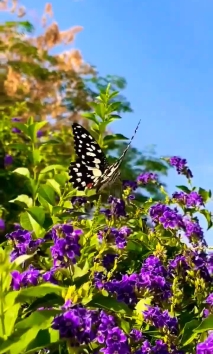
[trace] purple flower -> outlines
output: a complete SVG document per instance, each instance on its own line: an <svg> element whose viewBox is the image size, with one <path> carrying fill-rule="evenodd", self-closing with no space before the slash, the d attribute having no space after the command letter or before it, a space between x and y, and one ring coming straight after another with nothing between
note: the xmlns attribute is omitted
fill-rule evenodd
<svg viewBox="0 0 213 354"><path fill-rule="evenodd" d="M86 309L80 305L75 305L69 308L69 310L65 312L54 318L52 325L53 329L59 330L60 336L62 338L66 338L70 340L76 347L80 344L85 344L89 343L94 340L98 340L98 336L102 333L105 341L105 332L102 331L102 326L108 334L108 329L111 328L110 318L111 317L96 310L90 310ZM103 317L105 317L105 322L103 326Z"/></svg>
<svg viewBox="0 0 213 354"><path fill-rule="evenodd" d="M137 183L139 184L143 184L145 185L149 183L154 183L158 181L158 175L150 172L145 172L141 174L137 177Z"/></svg>
<svg viewBox="0 0 213 354"><path fill-rule="evenodd" d="M141 348L136 351L135 354L147 354L151 353L152 347L149 341L147 340L145 340L142 345Z"/></svg>
<svg viewBox="0 0 213 354"><path fill-rule="evenodd" d="M99 230L98 234L98 238L100 242L103 242L104 239L109 244L111 243L116 244L116 245L118 249L122 249L126 246L127 242L127 238L132 232L133 231L129 228L125 226L124 226L119 229L105 227L104 230Z"/></svg>
<svg viewBox="0 0 213 354"><path fill-rule="evenodd" d="M102 263L105 268L109 271L114 265L115 258L119 257L118 256L117 254L105 254L103 257Z"/></svg>
<svg viewBox="0 0 213 354"><path fill-rule="evenodd" d="M110 208L104 209L101 210L101 213L105 214L109 219L113 217L125 217L126 215L125 207L125 203L122 199L113 197L114 196L110 196L108 199L108 203L110 204Z"/></svg>
<svg viewBox="0 0 213 354"><path fill-rule="evenodd" d="M159 222L159 218L162 216L165 211L170 210L172 210L169 207L164 204L163 204L159 202L159 203L156 204L150 207L150 211L149 209L150 216L154 222Z"/></svg>
<svg viewBox="0 0 213 354"><path fill-rule="evenodd" d="M203 313L203 317L206 318L209 316L210 312L209 310L204 308Z"/></svg>
<svg viewBox="0 0 213 354"><path fill-rule="evenodd" d="M167 310L163 311L157 306L155 307L147 306L148 309L143 312L143 313L145 320L149 322L156 327L159 328L165 329L169 331L173 334L177 334L178 324L177 318L173 317L170 317L168 312Z"/></svg>
<svg viewBox="0 0 213 354"><path fill-rule="evenodd" d="M4 220L0 218L0 231L4 231L5 227L5 221Z"/></svg>
<svg viewBox="0 0 213 354"><path fill-rule="evenodd" d="M123 180L122 182L124 190L125 189L129 188L132 192L133 191L136 190L138 186L136 181L127 180Z"/></svg>
<svg viewBox="0 0 213 354"><path fill-rule="evenodd" d="M30 266L29 269L22 273L22 282L23 286L32 285L37 285L39 280L40 275L40 271L36 269L32 266Z"/></svg>
<svg viewBox="0 0 213 354"><path fill-rule="evenodd" d="M173 229L183 227L184 225L182 218L182 217L177 211L177 209L172 210L171 208L163 204L159 203L157 203L150 208L150 215L153 221L161 223L165 229L171 228Z"/></svg>
<svg viewBox="0 0 213 354"><path fill-rule="evenodd" d="M191 170L188 168L186 159L183 159L177 156L174 156L169 159L170 164L175 167L178 173L178 174L182 174L186 176L188 178L192 178L193 176Z"/></svg>
<svg viewBox="0 0 213 354"><path fill-rule="evenodd" d="M106 342L107 346L111 346L115 343L123 343L127 342L127 338L123 331L118 327L113 327L115 328L109 329L107 336Z"/></svg>
<svg viewBox="0 0 213 354"><path fill-rule="evenodd" d="M13 133L21 133L21 130L17 129L19 128L13 127L12 130ZM12 122L20 122L20 119L18 118L14 118L13 117Z"/></svg>
<svg viewBox="0 0 213 354"><path fill-rule="evenodd" d="M61 267L68 266L72 261L72 263L76 263L76 257L80 256L80 246L79 241L81 233L82 235L82 230L74 230L72 225L68 224L64 224L62 225L56 225L52 230L52 234L50 234L50 235L54 241L54 244L50 249L54 262L54 267L63 266ZM59 238L59 236L61 237L63 238Z"/></svg>
<svg viewBox="0 0 213 354"><path fill-rule="evenodd" d="M95 272L94 275L94 283L97 288L97 289L101 289L105 286L104 285L103 281L107 279L106 274L105 276L103 272Z"/></svg>
<svg viewBox="0 0 213 354"><path fill-rule="evenodd" d="M74 196L71 198L71 202L74 207L78 207L77 208L82 206L87 203L87 198L85 197L80 197Z"/></svg>
<svg viewBox="0 0 213 354"><path fill-rule="evenodd" d="M37 138L39 138L43 136L43 132L40 130L38 130L37 133Z"/></svg>
<svg viewBox="0 0 213 354"><path fill-rule="evenodd" d="M14 270L16 271L12 271L11 274L12 277L11 286L13 290L19 290L21 287L22 278L22 274L18 271Z"/></svg>
<svg viewBox="0 0 213 354"><path fill-rule="evenodd" d="M209 272L208 267L208 258L205 252L191 252L191 261L193 262L194 266L194 270L199 272L199 276L208 282L212 282L212 279Z"/></svg>
<svg viewBox="0 0 213 354"><path fill-rule="evenodd" d="M196 207L203 206L204 204L203 199L198 193L193 191L188 194L183 192L176 192L173 194L173 198L187 206L188 208L191 207Z"/></svg>
<svg viewBox="0 0 213 354"><path fill-rule="evenodd" d="M211 293L211 295L210 293L208 297L207 297L205 302L208 304L211 304L209 305L213 306L213 293Z"/></svg>
<svg viewBox="0 0 213 354"><path fill-rule="evenodd" d="M32 237L31 232L27 231L29 230L17 229L19 230L13 231L12 233L5 235L7 236L5 237L11 241L13 245L13 249L10 255L11 259L11 261L13 261L18 257L25 254L30 254L34 253L37 248L38 248L40 244L44 242L44 239L37 239L33 240Z"/></svg>
<svg viewBox="0 0 213 354"><path fill-rule="evenodd" d="M55 273L57 269L53 268L51 270L46 272L42 275L43 279L45 282L49 282L53 284L57 284L58 282L55 278Z"/></svg>
<svg viewBox="0 0 213 354"><path fill-rule="evenodd" d="M105 354L114 354L119 353L126 354L130 354L130 350L127 344L125 343L114 343L110 346L105 348L103 348L99 351Z"/></svg>
<svg viewBox="0 0 213 354"><path fill-rule="evenodd" d="M196 354L209 354L213 353L213 332L211 332L208 337L204 342L200 343L196 346Z"/></svg>
<svg viewBox="0 0 213 354"><path fill-rule="evenodd" d="M13 157L11 155L7 154L6 156L5 154L4 161L4 165L6 166L10 166L13 162Z"/></svg>
<svg viewBox="0 0 213 354"><path fill-rule="evenodd" d="M186 271L189 269L189 265L188 264L185 256L181 255L177 255L174 259L169 262L169 269L174 275L174 273L181 274L185 276L186 275Z"/></svg>
<svg viewBox="0 0 213 354"><path fill-rule="evenodd" d="M141 331L137 329L132 329L130 333L130 338L132 338L134 342L137 342L143 339L143 336Z"/></svg>
<svg viewBox="0 0 213 354"><path fill-rule="evenodd" d="M40 278L40 271L35 269L33 266L30 266L29 269L22 273L21 273L17 271L16 270L11 272L12 279L11 284L11 288L12 286L13 290L18 290L22 287L26 287L29 285L37 285Z"/></svg>
<svg viewBox="0 0 213 354"><path fill-rule="evenodd" d="M187 218L184 221L185 231L185 235L192 243L196 243L200 241L201 242L205 242L204 239L204 235L202 229L199 224L200 223L191 220Z"/></svg>

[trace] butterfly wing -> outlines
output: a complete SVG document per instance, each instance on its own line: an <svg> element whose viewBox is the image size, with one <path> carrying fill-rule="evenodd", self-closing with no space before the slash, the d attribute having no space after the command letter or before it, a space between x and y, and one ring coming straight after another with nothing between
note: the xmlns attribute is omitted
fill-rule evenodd
<svg viewBox="0 0 213 354"><path fill-rule="evenodd" d="M73 131L74 143L75 152L78 157L76 162L70 164L69 170L70 180L69 180L73 185L73 186L79 190L83 190L87 187L89 188L93 188L94 183L99 179L104 172L108 165L105 155L101 149L99 145L86 129L80 125L75 122L72 126Z"/></svg>
<svg viewBox="0 0 213 354"><path fill-rule="evenodd" d="M93 188L97 188L96 189L97 192L102 190L107 187L107 186L112 184L120 177L120 173L119 169L122 162L131 144L132 140L133 140L138 129L140 124L141 120L140 120L126 148L123 152L119 159L113 164L109 166L107 166L105 170L101 176L97 179L94 182Z"/></svg>

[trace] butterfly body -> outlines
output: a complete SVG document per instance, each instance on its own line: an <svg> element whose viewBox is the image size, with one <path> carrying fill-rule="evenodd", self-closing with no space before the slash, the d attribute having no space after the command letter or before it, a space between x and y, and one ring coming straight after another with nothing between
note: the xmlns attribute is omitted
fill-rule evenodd
<svg viewBox="0 0 213 354"><path fill-rule="evenodd" d="M99 145L86 129L80 125L75 122L72 126L74 139L74 143L75 151L78 159L70 164L69 169L70 181L76 189L81 190L95 188L97 193L116 182L120 176L120 172L119 168L125 156L134 137L133 135L128 145L124 151L119 159L113 164L109 165L106 159L105 155ZM135 134L139 126L140 121L135 130Z"/></svg>

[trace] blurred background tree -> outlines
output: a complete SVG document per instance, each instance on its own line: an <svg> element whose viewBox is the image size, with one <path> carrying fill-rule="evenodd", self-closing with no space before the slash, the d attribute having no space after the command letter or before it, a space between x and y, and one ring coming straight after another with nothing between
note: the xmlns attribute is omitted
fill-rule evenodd
<svg viewBox="0 0 213 354"><path fill-rule="evenodd" d="M75 26L63 31L59 27L55 20L52 5L47 3L40 21L40 26L34 24L27 11L18 1L1 0L0 5L0 10L13 13L16 17L14 21L8 21L0 25L0 50L1 54L0 79L0 132L1 136L0 155L0 195L1 213L0 217L6 221L6 229L3 233L10 230L12 226L17 220L17 216L20 211L20 206L7 202L20 194L29 194L25 185L20 184L17 177L10 172L16 168L29 165L25 152L28 143L18 129L11 126L11 120L18 120L23 123L32 115L35 121L48 120L48 124L43 127L38 136L43 158L40 165L41 169L50 164L60 164L67 167L73 155L73 144L71 136L71 122L78 122L89 129L90 121L82 117L82 113L91 110L90 102L94 101L100 91L110 83L112 90L122 91L126 85L125 79L117 76L109 75L105 77L100 76L96 68L84 61L81 52L73 46L76 35L84 29L80 26ZM123 179L134 179L141 171L150 171L165 175L167 174L168 166L153 155L149 155L139 152L136 148L132 148L127 155L121 171ZM120 155L125 146L120 140L116 143L108 141L105 153L109 155L109 161ZM139 192L137 198L144 200L150 194L155 198L159 198L156 187L152 185ZM122 94L116 97L121 103L118 113L132 112L130 104ZM60 52L56 49L57 45L67 49ZM26 143L25 147L20 143L20 139Z"/></svg>

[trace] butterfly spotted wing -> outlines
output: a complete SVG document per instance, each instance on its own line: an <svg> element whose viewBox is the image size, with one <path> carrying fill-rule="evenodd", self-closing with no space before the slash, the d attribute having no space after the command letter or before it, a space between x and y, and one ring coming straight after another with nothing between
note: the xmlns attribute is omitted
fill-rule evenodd
<svg viewBox="0 0 213 354"><path fill-rule="evenodd" d="M119 169L122 162L138 129L140 122L140 120L129 143L119 159L113 164L109 166L107 162L106 158L103 152L98 144L85 128L75 122L72 126L74 139L74 145L76 154L78 157L76 162L70 164L69 170L70 180L69 180L77 190L83 190L87 187L88 188L95 188L97 193L113 183L120 177L120 171Z"/></svg>
<svg viewBox="0 0 213 354"><path fill-rule="evenodd" d="M72 126L73 131L74 143L75 152L77 156L77 160L69 165L69 169L70 181L77 190L83 190L87 187L92 189L95 182L104 172L108 166L108 164L105 155L101 149L99 145L86 129L80 125L75 122Z"/></svg>
<svg viewBox="0 0 213 354"><path fill-rule="evenodd" d="M129 142L129 143L126 148L123 152L119 159L113 164L109 166L109 164L106 168L104 172L94 183L93 188L96 188L97 193L98 192L102 190L108 186L113 184L120 176L120 166L123 161L126 154L127 153L133 139L139 127L141 120L140 120Z"/></svg>

